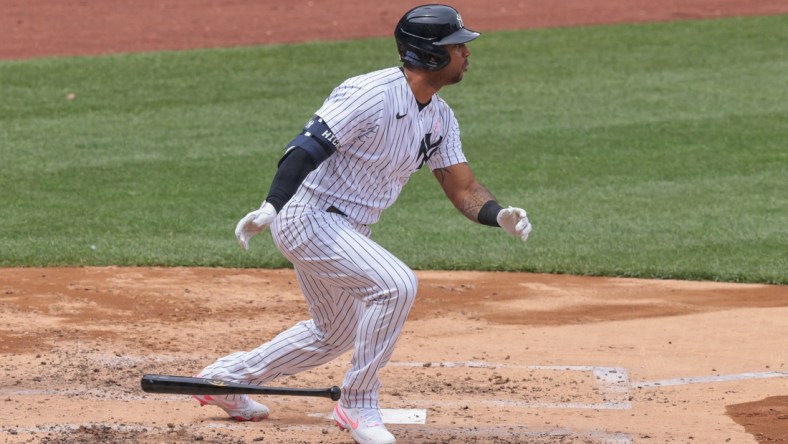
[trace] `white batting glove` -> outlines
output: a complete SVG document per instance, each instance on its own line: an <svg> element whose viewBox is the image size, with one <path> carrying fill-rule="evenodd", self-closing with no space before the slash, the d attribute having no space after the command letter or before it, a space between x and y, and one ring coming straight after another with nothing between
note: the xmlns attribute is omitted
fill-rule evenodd
<svg viewBox="0 0 788 444"><path fill-rule="evenodd" d="M496 217L498 223L503 229L512 235L519 238L524 242L527 240L532 228L527 216L526 211L520 208L516 208L509 206L509 207L501 210Z"/></svg>
<svg viewBox="0 0 788 444"><path fill-rule="evenodd" d="M235 235L241 247L245 250L249 250L249 241L252 237L266 229L273 221L277 214L277 212L271 203L263 202L259 209L249 213L239 221L235 229Z"/></svg>

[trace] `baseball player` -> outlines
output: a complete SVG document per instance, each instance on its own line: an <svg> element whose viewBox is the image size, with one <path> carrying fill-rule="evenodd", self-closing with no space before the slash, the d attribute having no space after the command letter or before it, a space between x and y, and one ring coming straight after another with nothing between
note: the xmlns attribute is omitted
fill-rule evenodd
<svg viewBox="0 0 788 444"><path fill-rule="evenodd" d="M384 69L351 78L337 86L302 130L288 145L281 159L265 202L238 222L235 232L241 247L248 250L250 238L269 227L278 250L292 263L312 319L296 324L255 350L238 352L217 360L200 372L199 376L263 385L282 375L291 375L316 367L352 350L351 363L342 383L342 396L332 414L340 428L349 430L354 440L363 444L395 443L395 438L384 426L379 409L380 369L388 362L417 293L417 278L408 266L370 238L370 227L395 200L411 175L426 164L454 206L471 221L500 228L525 242L532 228L523 208L502 207L491 193L477 181L463 154L458 123L452 110L437 94L442 87L460 82L468 68L470 52L466 44L480 35L464 27L460 14L448 5L423 5L408 11L397 24L394 35L403 66ZM197 396L201 404L217 405L237 420L256 420L267 417L269 409L245 396Z"/></svg>

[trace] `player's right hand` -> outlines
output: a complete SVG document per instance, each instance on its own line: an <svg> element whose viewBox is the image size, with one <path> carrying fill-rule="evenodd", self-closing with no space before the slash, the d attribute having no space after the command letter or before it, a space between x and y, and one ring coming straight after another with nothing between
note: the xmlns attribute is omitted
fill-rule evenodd
<svg viewBox="0 0 788 444"><path fill-rule="evenodd" d="M497 220L500 226L506 231L512 235L519 238L524 242L527 240L532 228L527 216L526 211L521 208L510 207L501 210L497 216Z"/></svg>
<svg viewBox="0 0 788 444"><path fill-rule="evenodd" d="M236 227L235 232L236 237L241 247L245 250L249 250L249 240L255 235L265 230L273 221L277 214L276 208L271 204L264 201L259 209L249 213L239 221Z"/></svg>

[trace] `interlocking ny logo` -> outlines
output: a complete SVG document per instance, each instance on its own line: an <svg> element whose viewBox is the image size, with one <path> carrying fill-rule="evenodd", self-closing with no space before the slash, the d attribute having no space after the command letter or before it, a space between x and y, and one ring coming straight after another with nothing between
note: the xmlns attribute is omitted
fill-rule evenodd
<svg viewBox="0 0 788 444"><path fill-rule="evenodd" d="M432 133L427 133L422 141L421 141L418 158L419 158L419 164L417 169L420 169L429 159L437 150L439 146L443 139L443 136L439 137L433 144L431 141Z"/></svg>

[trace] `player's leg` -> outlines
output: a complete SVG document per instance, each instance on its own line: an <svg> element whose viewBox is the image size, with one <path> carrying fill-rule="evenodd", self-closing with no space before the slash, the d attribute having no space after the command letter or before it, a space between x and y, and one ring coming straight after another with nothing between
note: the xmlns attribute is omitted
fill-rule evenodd
<svg viewBox="0 0 788 444"><path fill-rule="evenodd" d="M417 282L415 275L407 266L377 244L370 241L355 250L361 264L366 264L361 268L370 281L370 285L356 289L356 296L364 302L364 309L358 321L353 355L350 369L344 378L342 404L348 407L378 409L378 395L381 385L378 373L389 361L416 296Z"/></svg>
<svg viewBox="0 0 788 444"><path fill-rule="evenodd" d="M308 273L300 272L296 267L296 273L303 292L308 302L313 319L300 322L254 350L237 352L219 359L201 371L198 376L236 382L256 383L262 385L282 375L288 375L300 372L332 360L353 347L358 316L362 311L364 303L349 295L343 294L340 288L329 288ZM270 409L244 395L226 395L222 396L194 396L203 405L214 405L223 409L229 415L239 421L256 421L268 416Z"/></svg>
<svg viewBox="0 0 788 444"><path fill-rule="evenodd" d="M307 274L327 288L340 288L339 296L348 295L363 304L361 314L353 313L352 318L356 321L354 352L350 369L343 382L342 404L354 408L377 408L380 383L378 372L389 360L408 314L415 300L417 285L415 274L399 259L368 237L369 231L367 227L352 223L346 217L318 210L305 209L296 217L284 223L279 218L272 230L274 240L282 253L298 266L299 271ZM324 320L336 324L343 318L340 310L338 317L322 316ZM305 294L315 294L319 296L319 292L306 291Z"/></svg>
<svg viewBox="0 0 788 444"><path fill-rule="evenodd" d="M357 297L364 302L365 308L358 322L351 368L346 374L342 386L342 399L335 405L333 416L340 428L349 430L356 442L384 444L394 443L397 439L385 428L379 408L379 393L381 386L379 371L389 360L415 298L417 286L417 281L411 270L387 251L375 243L370 241L361 248L356 247L352 250L359 258L359 264L375 264L371 267L361 267L372 284L356 290Z"/></svg>
<svg viewBox="0 0 788 444"><path fill-rule="evenodd" d="M299 322L256 349L234 353L219 359L201 372L201 376L236 382L245 382L263 385L283 375L292 375L326 363L352 348L355 342L355 330L362 303L336 287L330 287L316 277L296 266L295 271L302 291L307 301L312 319Z"/></svg>
<svg viewBox="0 0 788 444"><path fill-rule="evenodd" d="M356 321L354 350L350 369L344 378L340 402L335 407L333 416L339 426L350 431L357 442L372 443L392 443L396 440L383 423L378 404L378 396L381 385L378 372L389 360L415 298L417 286L415 274L403 263L389 252L368 238L368 228L352 224L342 216L319 211L311 214L302 214L297 223L287 224L287 229L276 229L274 238L281 251L302 271L307 270L309 275L329 288L338 287L343 290L341 294L357 302L358 311L354 317ZM325 319L338 319L335 317L321 316Z"/></svg>

